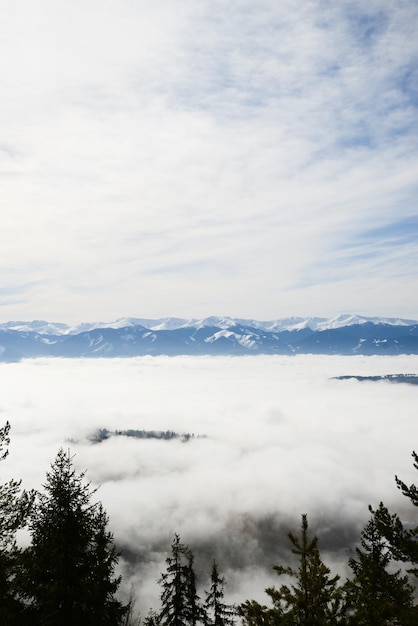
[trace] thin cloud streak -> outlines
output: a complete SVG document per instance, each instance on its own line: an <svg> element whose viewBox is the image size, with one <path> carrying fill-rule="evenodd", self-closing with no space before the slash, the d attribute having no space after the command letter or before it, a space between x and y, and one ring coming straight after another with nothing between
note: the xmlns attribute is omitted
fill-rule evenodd
<svg viewBox="0 0 418 626"><path fill-rule="evenodd" d="M399 300L390 297L399 277L411 267L403 256L390 259L390 271L363 258L342 276L344 286L336 304L334 284L322 267L338 265L339 250L366 231L383 228L416 215L417 128L415 74L418 51L414 29L418 15L416 4L342 2L326 9L320 0L295 6L291 2L226 3L155 2L75 2L59 9L49 0L33 5L25 0L18 7L10 3L3 9L1 56L10 60L0 71L2 89L0 171L2 186L1 284L12 285L17 268L33 286L26 305L4 303L3 312L11 318L40 317L72 322L135 315L158 317L162 315L202 316L214 313L259 318L314 314L330 316L342 311L387 315L418 316L403 287ZM380 298L371 302L359 276L372 274ZM209 268L189 271L209 256ZM385 261L385 242L376 257ZM179 268L173 287L171 267ZM302 287L309 274L310 291Z"/></svg>
<svg viewBox="0 0 418 626"><path fill-rule="evenodd" d="M215 555L230 580L229 595L236 602L253 596L263 600L263 587L275 582L270 566L288 557L285 534L298 524L301 512L308 513L326 555L343 574L348 550L358 541L359 532L368 517L367 505L381 502L414 518L394 483L395 473L411 484L415 479L411 458L416 428L417 387L398 384L331 380L338 375L381 375L391 373L417 373L417 356L381 357L304 357L174 357L97 360L28 360L13 364L0 364L2 386L1 415L12 423L10 455L2 467L2 480L22 477L24 488L40 487L60 445L70 449L77 469L86 472L109 514L111 528L124 554L125 588L135 581L142 611L158 604L158 577L175 531L197 551L202 578ZM194 433L196 437L187 443L113 437L97 445L87 441L96 428L162 430Z"/></svg>

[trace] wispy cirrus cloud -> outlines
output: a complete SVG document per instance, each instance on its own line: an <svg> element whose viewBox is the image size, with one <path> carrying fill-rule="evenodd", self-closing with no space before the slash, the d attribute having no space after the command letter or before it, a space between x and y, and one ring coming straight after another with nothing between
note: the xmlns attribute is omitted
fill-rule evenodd
<svg viewBox="0 0 418 626"><path fill-rule="evenodd" d="M405 244L415 244L418 240L418 216L414 216L389 223L376 228L371 229L361 234L358 238L359 242L363 242L365 243L377 241L389 246L401 246Z"/></svg>
<svg viewBox="0 0 418 626"><path fill-rule="evenodd" d="M131 314L154 316L170 314L203 315L213 312L268 318L295 313L335 314L335 289L320 265L340 271L339 256L352 245L357 235L416 215L417 125L417 47L414 31L418 11L412 0L395 7L390 2L343 2L330 8L319 0L295 6L290 2L193 3L179 0L172 3L88 2L58 8L49 0L36 6L24 1L24 11L9 3L4 9L1 55L11 61L0 70L3 98L0 120L4 150L0 151L2 230L0 261L5 274L12 268L11 257L31 281L43 280L49 289L32 292L31 307L9 307L9 316L51 317L79 320L86 309L93 318L110 318ZM357 253L356 267L339 275L347 287L338 307L373 314L417 315L401 297L395 302L382 294L373 306L355 273L367 274L373 269L372 256ZM177 267L177 289L171 289L161 268ZM213 263L202 288L197 270L204 258ZM411 268L402 254L396 258L396 273L410 276ZM395 289L392 275L383 268L373 278ZM76 298L73 284L85 284L85 295ZM308 273L311 277L309 293L303 289ZM145 295L138 305L137 292Z"/></svg>

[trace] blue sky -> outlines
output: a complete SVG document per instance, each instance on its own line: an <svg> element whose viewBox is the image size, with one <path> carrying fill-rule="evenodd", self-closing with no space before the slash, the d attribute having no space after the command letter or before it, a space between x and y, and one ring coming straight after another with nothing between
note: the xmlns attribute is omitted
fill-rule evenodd
<svg viewBox="0 0 418 626"><path fill-rule="evenodd" d="M1 8L0 125L0 316L3 320L40 318L70 322L114 319L125 315L142 317L227 315L263 319L300 315L334 316L341 312L417 318L418 132L418 6L414 0L326 3L321 1L225 0L140 0L4 1Z"/></svg>

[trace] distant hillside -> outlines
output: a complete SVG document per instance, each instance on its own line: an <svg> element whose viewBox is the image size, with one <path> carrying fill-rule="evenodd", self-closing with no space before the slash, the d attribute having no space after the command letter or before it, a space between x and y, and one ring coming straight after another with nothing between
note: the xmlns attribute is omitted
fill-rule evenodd
<svg viewBox="0 0 418 626"><path fill-rule="evenodd" d="M344 315L328 320L321 318L289 318L271 321L260 321L213 317L200 320L192 319L167 318L156 320L125 318L112 323L87 323L72 327L64 324L41 321L23 322L9 322L0 324L0 361L18 361L24 358L53 357L79 358L112 357L130 357L148 355L239 355L272 354L290 355L301 354L377 355L418 354L418 322L412 320L377 318Z"/></svg>
<svg viewBox="0 0 418 626"><path fill-rule="evenodd" d="M385 375L372 375L368 376L352 375L346 375L334 377L335 380L345 380L354 379L360 382L379 382L383 381L392 383L418 385L418 376L413 374L389 374Z"/></svg>

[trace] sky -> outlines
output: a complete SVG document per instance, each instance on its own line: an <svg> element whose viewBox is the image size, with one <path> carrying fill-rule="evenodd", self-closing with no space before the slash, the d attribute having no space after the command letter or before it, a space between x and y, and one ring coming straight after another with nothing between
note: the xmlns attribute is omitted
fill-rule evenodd
<svg viewBox="0 0 418 626"><path fill-rule="evenodd" d="M346 565L369 518L368 505L378 507L380 500L407 523L417 524L416 510L395 486L395 473L408 485L417 481L411 453L416 446L418 386L350 380L332 380L336 376L417 373L417 355L363 357L301 355L293 357L273 356L237 357L141 357L129 359L30 359L15 363L0 363L0 424L11 421L9 455L0 468L1 484L10 478L22 479L22 487L40 489L60 447L71 452L76 472L84 472L109 515L109 526L123 555L123 589L129 593L132 583L143 618L151 607L158 609L160 588L157 584L175 532L194 551L199 585L207 588L213 557L227 578L227 600L238 603L251 598L267 603L264 588L281 583L271 566L291 563L287 532L298 533L301 513L307 513L311 532L318 535L322 556L333 572L348 576ZM88 440L97 428L167 430L196 435L188 442L111 438L97 445ZM29 540L25 533L18 538L22 546Z"/></svg>
<svg viewBox="0 0 418 626"><path fill-rule="evenodd" d="M164 316L195 317L221 315L268 320L292 315L332 317L342 312L418 319L416 292L418 260L418 115L418 6L415 0L342 0L338 2L253 0L38 0L2 0L0 27L0 215L0 320L44 319L63 322L110 321L123 316L158 318Z"/></svg>

